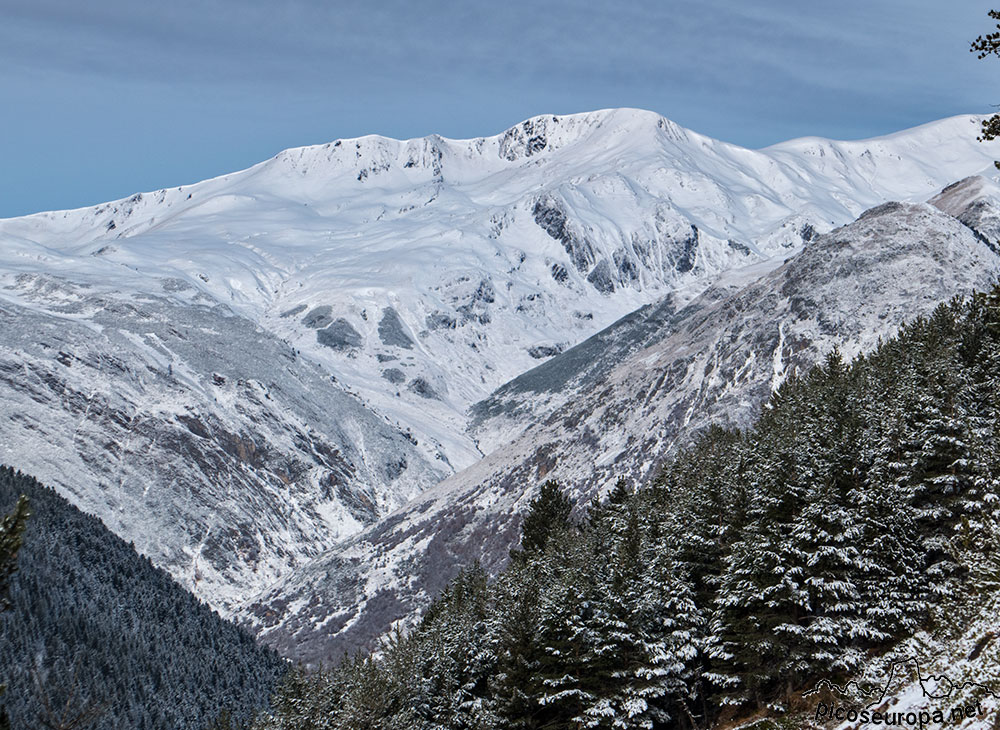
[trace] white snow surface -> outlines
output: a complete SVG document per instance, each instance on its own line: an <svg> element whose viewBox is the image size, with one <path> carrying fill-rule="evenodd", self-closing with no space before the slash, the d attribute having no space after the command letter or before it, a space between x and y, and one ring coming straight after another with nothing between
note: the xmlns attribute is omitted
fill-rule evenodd
<svg viewBox="0 0 1000 730"><path fill-rule="evenodd" d="M405 141L372 136L289 150L246 170L187 186L141 194L99 206L0 220L0 302L7 324L0 347L8 371L0 436L0 458L53 484L221 610L228 610L321 551L518 436L531 420L490 420L471 432L469 408L515 377L639 308L667 298L679 309L727 272L768 270L824 232L887 200L923 200L953 180L991 171L1000 145L977 143L979 117L959 116L872 140L841 142L807 137L755 151L707 138L646 110L616 109L574 115L535 117L493 137L454 141L437 136ZM200 464L192 486L180 487L175 471L189 449L214 439L212 467ZM290 352L298 364L244 366L238 355L257 337L268 353ZM224 347L228 322L242 333L223 385L214 385L213 359ZM86 405L96 395L107 396L101 418L116 413L114 443L100 443L100 423ZM120 390L121 377L100 358L111 349L118 355L133 385ZM275 452L259 459L244 446L273 438ZM779 358L753 364L778 376ZM32 327L49 333L46 341L32 343ZM144 418L158 425L135 439ZM59 359L95 364L74 370ZM318 452L302 435L326 444ZM330 447L344 463L331 467Z"/></svg>
<svg viewBox="0 0 1000 730"><path fill-rule="evenodd" d="M403 141L374 136L287 150L247 170L188 186L142 194L101 206L1 220L2 272L40 271L143 290L149 279L178 278L310 354L374 407L432 441L455 467L465 467L481 455L464 433L466 408L537 362L526 352L530 347L574 344L629 312L679 287L695 294L719 273L800 245L804 226L823 232L886 200L922 200L950 182L988 169L1000 146L977 143L978 117L959 116L880 138L847 143L807 137L755 151L707 138L646 110L618 109L558 117L540 115L494 137L455 141L435 136ZM329 305L333 319L343 318L361 335L363 347L339 352L318 344L313 330L300 324L302 313ZM581 243L580 268L571 265L565 247L536 224L532 212L540 199L555 201ZM376 353L397 356L407 382L421 375L442 398L429 399L386 383ZM397 310L412 349L384 347L377 334L385 307ZM679 271L672 244L694 224L700 233L690 271ZM586 277L607 260L616 291L602 294ZM427 326L435 313L455 320L456 328ZM567 268L565 284L552 279L553 263ZM283 318L282 314L304 305L305 312ZM493 290L476 297L483 281Z"/></svg>

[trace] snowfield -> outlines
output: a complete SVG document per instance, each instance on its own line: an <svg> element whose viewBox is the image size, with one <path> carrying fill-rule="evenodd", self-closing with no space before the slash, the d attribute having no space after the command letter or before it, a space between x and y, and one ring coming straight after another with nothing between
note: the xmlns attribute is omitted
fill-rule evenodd
<svg viewBox="0 0 1000 730"><path fill-rule="evenodd" d="M478 465L487 454L495 464L531 423L566 404L560 364L550 387L533 387L511 401L500 387L547 362L610 363L614 358L574 348L626 316L640 319L648 333L628 340L637 344L717 283L716 293L748 283L863 211L890 200L923 201L952 181L992 170L1000 146L977 143L978 117L956 117L873 140L844 142L807 138L753 151L701 136L648 111L619 109L574 115L534 117L494 137L455 141L434 136L404 142L373 136L290 150L240 173L83 209L0 220L0 383L5 411L0 419L0 460L34 474L89 511L214 606L228 613L352 535L386 524L379 521L450 476ZM741 372L774 379L789 366L783 345L740 364ZM400 576L376 570L363 591L367 597ZM954 203L983 229L989 214ZM630 433L600 436L626 449ZM431 553L437 544L430 536L420 549ZM611 448L601 466L614 470ZM588 369L592 383L607 374Z"/></svg>

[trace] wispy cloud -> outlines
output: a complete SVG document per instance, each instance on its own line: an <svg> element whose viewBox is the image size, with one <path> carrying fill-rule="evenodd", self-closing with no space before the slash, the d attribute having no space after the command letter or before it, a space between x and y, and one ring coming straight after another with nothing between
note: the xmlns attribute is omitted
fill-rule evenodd
<svg viewBox="0 0 1000 730"><path fill-rule="evenodd" d="M788 0L636 0L632 2L429 0L424 2L341 0L173 0L163 4L119 0L0 0L0 95L7 107L0 153L7 162L0 186L0 214L101 199L115 175L135 189L222 172L237 159L246 165L283 147L373 131L403 137L437 132L459 137L493 133L527 115L627 105L650 108L705 133L754 147L801 134L856 136L881 133L946 115L979 110L1000 99L994 80L1000 78L1000 66L977 61L966 51L971 37L988 28L987 3L971 2L948 7L936 0L841 0L836 3L805 3ZM46 199L24 182L39 161L23 150L53 144L65 149L65 165L91 159L73 143L81 137L104 150L104 168L91 172L89 189ZM116 149L124 138L151 149L141 170ZM53 169L55 179L74 177Z"/></svg>

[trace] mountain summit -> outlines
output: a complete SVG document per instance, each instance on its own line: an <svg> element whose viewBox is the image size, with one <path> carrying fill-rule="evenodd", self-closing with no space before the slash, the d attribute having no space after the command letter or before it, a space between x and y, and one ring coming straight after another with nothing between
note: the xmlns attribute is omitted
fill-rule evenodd
<svg viewBox="0 0 1000 730"><path fill-rule="evenodd" d="M472 407L509 382L648 304L680 310L731 271L764 273L826 233L887 200L923 201L953 180L991 170L1000 147L976 143L977 117L956 117L877 139L843 142L807 138L753 151L698 135L648 111L618 109L576 115L535 117L493 137L453 141L436 136L404 141L369 136L286 151L243 172L96 206L0 221L0 388L11 415L0 422L0 460L29 471L90 512L214 606L230 612L254 594L520 435L528 422L486 418Z"/></svg>

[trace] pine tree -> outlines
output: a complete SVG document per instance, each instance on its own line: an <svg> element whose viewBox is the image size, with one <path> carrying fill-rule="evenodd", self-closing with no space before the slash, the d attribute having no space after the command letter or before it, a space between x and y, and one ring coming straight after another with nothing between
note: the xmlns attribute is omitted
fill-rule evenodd
<svg viewBox="0 0 1000 730"><path fill-rule="evenodd" d="M179 730L200 730L225 707L231 708L234 723L252 716L286 667L273 652L258 647L250 636L224 621L109 531L96 518L84 514L50 490L12 469L0 467L0 505L14 505L22 493L29 497L32 509L18 557L18 570L10 584L11 610L0 613L0 666L8 689L2 701L14 727L37 726L41 710L54 725L90 717L95 730L123 727L170 727Z"/></svg>
<svg viewBox="0 0 1000 730"><path fill-rule="evenodd" d="M528 512L524 516L522 523L521 550L528 553L544 551L550 535L569 526L569 519L573 505L554 480L548 480L541 486L538 496L530 503Z"/></svg>
<svg viewBox="0 0 1000 730"><path fill-rule="evenodd" d="M694 590L669 545L670 540L661 527L657 513L648 511L641 494L626 503L614 508L608 521L615 537L610 574L599 584L603 591L603 625L598 633L601 641L600 652L610 670L596 693L601 699L586 713L597 720L591 726L614 728L644 728L685 723L693 718L692 702L700 695L700 662L704 631L704 614L698 607Z"/></svg>
<svg viewBox="0 0 1000 730"><path fill-rule="evenodd" d="M496 658L496 673L489 680L490 700L486 711L497 719L497 727L518 730L538 727L535 718L539 708L538 670L542 654L538 631L541 595L541 571L537 561L520 560L514 562L497 580L494 591L496 597L493 614L489 620L489 640L488 649Z"/></svg>
<svg viewBox="0 0 1000 730"><path fill-rule="evenodd" d="M997 32L978 36L971 44L970 51L977 54L978 59L984 59L989 55L1000 55L1000 24L997 24ZM1000 137L1000 114L995 114L981 121L981 128L980 141L989 141ZM1000 12L991 9L988 13L989 17L995 20L1000 20ZM1000 169L1000 161L993 164Z"/></svg>
<svg viewBox="0 0 1000 730"><path fill-rule="evenodd" d="M746 522L746 509L752 499L747 489L747 464L746 445L741 434L713 426L702 433L692 447L678 455L654 483L648 498L650 509L663 514L664 528L671 537L670 543L663 548L675 551L677 562L691 579L700 604L711 604L722 571L724 558Z"/></svg>
<svg viewBox="0 0 1000 730"><path fill-rule="evenodd" d="M606 555L595 555L589 537L565 532L551 540L548 553L537 560L541 588L536 626L538 651L536 669L530 685L538 707L537 721L540 726L558 728L571 728L579 725L577 719L585 706L594 700L590 679L598 669L593 663L592 648L595 642L594 614L602 610L597 597L597 582L606 564Z"/></svg>
<svg viewBox="0 0 1000 730"><path fill-rule="evenodd" d="M722 691L720 698L724 703L762 705L782 682L787 692L794 676L780 674L779 667L796 658L797 624L808 608L809 596L805 582L804 557L791 538L791 523L805 503L810 470L800 424L804 418L805 383L786 381L774 396L771 407L765 410L754 433L753 446L748 450L747 489L754 498L746 513L747 523L726 556L717 591L708 652L713 659L711 678Z"/></svg>
<svg viewBox="0 0 1000 730"><path fill-rule="evenodd" d="M427 717L432 727L463 729L480 727L489 678L495 673L495 658L487 645L487 614L489 610L489 591L485 572L478 563L459 574L429 609L411 638L419 645L421 672L425 680Z"/></svg>
<svg viewBox="0 0 1000 730"><path fill-rule="evenodd" d="M975 496L971 491L978 467L972 454L972 421L960 395L968 375L957 360L961 339L957 329L957 320L962 304L957 301L938 307L930 318L918 320L909 328L913 340L908 348L907 369L904 375L905 389L899 395L905 404L906 420L904 431L902 455L903 478L898 483L906 491L924 554L925 570L939 583L956 569L948 547L950 536L941 526L954 528L964 515L968 515Z"/></svg>
<svg viewBox="0 0 1000 730"><path fill-rule="evenodd" d="M23 540L24 531L30 514L27 497L22 495L18 500L12 512L4 516L0 524L0 611L9 607L7 596L11 579L17 568L17 556Z"/></svg>
<svg viewBox="0 0 1000 730"><path fill-rule="evenodd" d="M864 616L858 584L863 572L859 547L862 531L855 504L850 500L863 480L857 452L860 424L852 395L856 390L853 373L846 368L836 349L827 357L823 366L815 368L805 382L808 396L799 426L803 454L801 478L805 487L802 507L791 520L789 553L798 557L796 568L803 574L806 599L796 623L775 628L795 638L790 660L780 667L780 672L793 683L818 671L854 671L861 660L861 653L852 646L856 639L872 635Z"/></svg>

